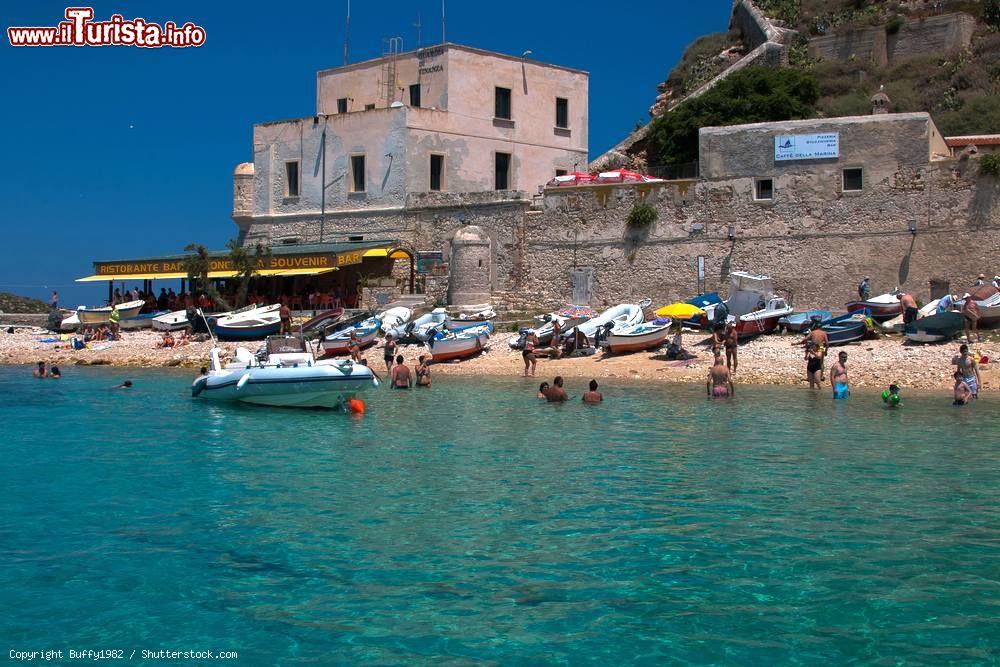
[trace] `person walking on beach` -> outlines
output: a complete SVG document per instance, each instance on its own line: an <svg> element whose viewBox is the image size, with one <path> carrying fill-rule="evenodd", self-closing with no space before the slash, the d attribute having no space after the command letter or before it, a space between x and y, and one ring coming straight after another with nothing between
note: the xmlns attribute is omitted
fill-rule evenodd
<svg viewBox="0 0 1000 667"><path fill-rule="evenodd" d="M598 390L598 384L596 380L592 379L589 384L589 390L583 394L582 401L587 404L597 404L603 402L603 396Z"/></svg>
<svg viewBox="0 0 1000 667"><path fill-rule="evenodd" d="M964 304L962 308L961 313L966 320L964 329L964 333L967 342L972 343L974 334L981 342L981 337L978 332L978 322L980 318L980 311L976 300L967 292L964 297Z"/></svg>
<svg viewBox="0 0 1000 667"><path fill-rule="evenodd" d="M361 346L358 338L356 329L351 331L347 348L352 361L359 364L361 361Z"/></svg>
<svg viewBox="0 0 1000 667"><path fill-rule="evenodd" d="M398 345L391 333L386 333L383 349L383 357L387 372L391 372L392 369L393 359L398 348Z"/></svg>
<svg viewBox="0 0 1000 667"><path fill-rule="evenodd" d="M838 360L831 368L830 380L834 399L846 399L849 395L849 381L846 366L848 356L846 352L842 351L838 355Z"/></svg>
<svg viewBox="0 0 1000 667"><path fill-rule="evenodd" d="M396 357L396 366L392 368L390 374L391 384L394 389L408 389L412 387L412 376L410 368L404 364L404 358L401 354Z"/></svg>
<svg viewBox="0 0 1000 667"><path fill-rule="evenodd" d="M731 321L727 325L725 333L725 340L724 342L726 354L726 364L732 373L737 372L738 364L738 335L735 321Z"/></svg>
<svg viewBox="0 0 1000 667"><path fill-rule="evenodd" d="M807 340L805 348L805 355L807 379L810 389L820 389L822 385L822 380L819 375L822 369L822 358L815 343Z"/></svg>
<svg viewBox="0 0 1000 667"><path fill-rule="evenodd" d="M712 348L713 356L721 354L725 344L726 334L726 330L725 323L721 325L716 325L713 330L711 342Z"/></svg>
<svg viewBox="0 0 1000 667"><path fill-rule="evenodd" d="M954 388L954 396L953 405L964 405L968 403L970 399L974 396L970 388L964 379L961 371L956 370L953 376L955 381Z"/></svg>
<svg viewBox="0 0 1000 667"><path fill-rule="evenodd" d="M552 336L550 346L556 348L560 348L561 328L561 322L557 319L552 319Z"/></svg>
<svg viewBox="0 0 1000 667"><path fill-rule="evenodd" d="M716 352L714 359L714 365L710 368L706 384L707 395L711 398L724 398L735 395L735 388L729 368L725 364L721 352Z"/></svg>
<svg viewBox="0 0 1000 667"><path fill-rule="evenodd" d="M45 378L48 374L46 369L46 365L44 361L37 362L37 368L33 372L33 376L36 378Z"/></svg>
<svg viewBox="0 0 1000 667"><path fill-rule="evenodd" d="M822 330L819 317L812 319L813 325L807 334L805 340L806 344L810 343L814 343L819 359L819 379L822 383L824 379L824 370L825 354L829 345L829 337L826 331Z"/></svg>
<svg viewBox="0 0 1000 667"><path fill-rule="evenodd" d="M967 344L961 344L958 355L952 358L952 365L955 365L962 376L964 382L970 390L973 398L978 398L979 389L981 385L981 379L978 364L975 358L971 355Z"/></svg>
<svg viewBox="0 0 1000 667"><path fill-rule="evenodd" d="M859 300L866 301L870 298L871 294L870 277L866 275L863 278L857 289Z"/></svg>
<svg viewBox="0 0 1000 667"><path fill-rule="evenodd" d="M909 324L917 320L918 310L916 301L910 293L901 290L897 293L903 312L903 319L904 325Z"/></svg>
<svg viewBox="0 0 1000 667"><path fill-rule="evenodd" d="M282 300L279 309L280 329L278 334L291 334L291 312L287 304Z"/></svg>
<svg viewBox="0 0 1000 667"><path fill-rule="evenodd" d="M421 387L430 388L432 383L430 366L428 364L424 355L420 355L418 358L418 364L416 368L416 377L417 379L416 386Z"/></svg>
<svg viewBox="0 0 1000 667"><path fill-rule="evenodd" d="M530 330L525 339L524 348L522 352L522 356L524 363L524 377L529 377L529 367L532 378L535 374L537 363L537 359L535 355L535 349L538 344L538 338L535 332Z"/></svg>
<svg viewBox="0 0 1000 667"><path fill-rule="evenodd" d="M545 393L547 402L564 402L568 400L568 396L563 388L563 380L562 376L556 376L554 379L552 384Z"/></svg>

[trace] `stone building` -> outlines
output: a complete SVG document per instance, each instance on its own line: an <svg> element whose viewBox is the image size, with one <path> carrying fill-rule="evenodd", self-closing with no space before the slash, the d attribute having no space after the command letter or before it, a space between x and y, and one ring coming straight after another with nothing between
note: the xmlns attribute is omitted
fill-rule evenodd
<svg viewBox="0 0 1000 667"><path fill-rule="evenodd" d="M1000 152L1000 134L991 134L987 135L970 135L945 137L945 142L954 155L959 155L964 152L971 152L985 154L997 153Z"/></svg>

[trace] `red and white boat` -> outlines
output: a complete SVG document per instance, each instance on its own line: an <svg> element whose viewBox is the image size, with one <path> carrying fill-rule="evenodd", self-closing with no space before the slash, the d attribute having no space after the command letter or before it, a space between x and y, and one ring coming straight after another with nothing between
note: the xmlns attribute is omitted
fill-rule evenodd
<svg viewBox="0 0 1000 667"><path fill-rule="evenodd" d="M792 314L795 310L781 297L772 297L767 300L765 307L740 316L736 320L736 330L739 338L747 338L773 332L778 326L778 322L781 318Z"/></svg>
<svg viewBox="0 0 1000 667"><path fill-rule="evenodd" d="M867 309L870 313L873 320L880 322L891 319L902 313L902 306L897 296L893 293L887 293L864 300L857 300L846 303L846 310L850 313L861 312Z"/></svg>
<svg viewBox="0 0 1000 667"><path fill-rule="evenodd" d="M482 351L488 346L489 334L486 327L476 327L476 328L464 330L458 333L437 333L425 343L433 362L437 363L450 360L470 357Z"/></svg>
<svg viewBox="0 0 1000 667"><path fill-rule="evenodd" d="M640 323L619 329L612 330L605 342L609 352L615 354L629 353L658 348L662 345L669 333L671 323L668 319L666 324L656 324L649 322Z"/></svg>

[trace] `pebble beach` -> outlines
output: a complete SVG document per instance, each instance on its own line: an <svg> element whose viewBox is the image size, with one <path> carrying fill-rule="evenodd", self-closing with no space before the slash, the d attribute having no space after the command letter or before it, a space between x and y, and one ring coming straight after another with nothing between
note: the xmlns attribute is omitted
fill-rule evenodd
<svg viewBox="0 0 1000 667"><path fill-rule="evenodd" d="M103 344L105 349L72 350L65 341L57 343L39 342L53 335L20 328L11 334L0 334L0 364L32 364L42 361L60 366L65 371L75 365L101 365L142 368L179 367L196 369L207 364L212 342L204 341L166 349L156 347L162 337L151 331L125 331L122 340ZM958 351L960 340L942 344L918 345L903 344L897 335L836 348L849 352L848 369L853 387L884 388L893 381L908 389L950 390L953 385L951 359ZM598 355L565 359L539 359L536 374L540 381L559 375L569 378L619 379L658 382L703 383L712 357L707 335L697 332L685 332L683 346L696 357L686 361L670 361L654 351L615 356ZM738 385L806 385L802 347L795 344L801 337L793 335L769 335L748 341L739 347L739 367L733 378ZM501 332L492 337L487 351L473 358L433 366L435 375L474 376L518 376L524 372L520 352L510 349L508 342L516 334ZM975 356L991 360L980 365L984 392L996 391L1000 382L995 371L1000 354L1000 339L991 331L983 342L970 345ZM384 372L380 349L376 345L363 353L377 373ZM220 342L224 358L233 356L236 347L256 348L257 343ZM423 346L412 345L400 349L409 364L427 351Z"/></svg>

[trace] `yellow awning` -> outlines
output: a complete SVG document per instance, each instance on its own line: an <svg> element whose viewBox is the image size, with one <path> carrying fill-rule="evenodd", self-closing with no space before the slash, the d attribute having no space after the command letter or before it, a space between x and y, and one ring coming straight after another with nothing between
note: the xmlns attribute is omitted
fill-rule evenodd
<svg viewBox="0 0 1000 667"><path fill-rule="evenodd" d="M74 282L120 281L170 279L186 279L189 274L180 272L173 273L141 274L103 275L93 275L78 279ZM237 271L211 271L207 274L209 279L230 278L237 276Z"/></svg>
<svg viewBox="0 0 1000 667"><path fill-rule="evenodd" d="M364 258L373 257L388 257L388 250L383 248L377 248L365 251L363 255Z"/></svg>
<svg viewBox="0 0 1000 667"><path fill-rule="evenodd" d="M278 276L280 277L306 275L316 275L328 273L337 270L336 267L329 267L325 268L310 268L288 269L270 269L258 271L256 275L265 276Z"/></svg>
<svg viewBox="0 0 1000 667"><path fill-rule="evenodd" d="M411 255L407 252L402 250L395 250L391 255L389 255L390 259L410 259Z"/></svg>

